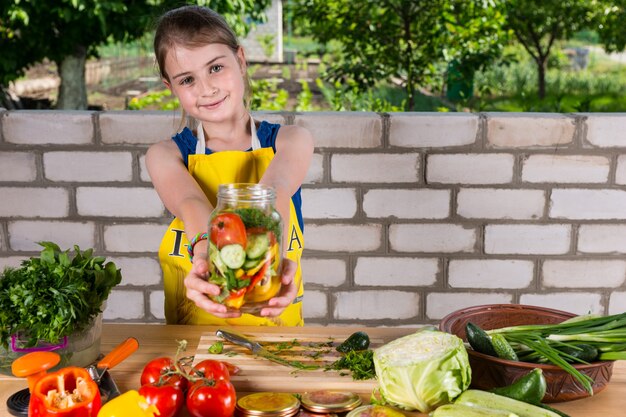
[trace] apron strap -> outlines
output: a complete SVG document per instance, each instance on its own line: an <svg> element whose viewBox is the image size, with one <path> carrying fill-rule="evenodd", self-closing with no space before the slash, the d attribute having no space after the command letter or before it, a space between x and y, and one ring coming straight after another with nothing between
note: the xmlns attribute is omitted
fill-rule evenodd
<svg viewBox="0 0 626 417"><path fill-rule="evenodd" d="M201 155L206 154L206 142L203 129L201 122L199 122L197 128L197 141L195 153L197 155ZM261 145L256 132L256 126L254 120L250 114L251 143L252 150L260 149Z"/></svg>

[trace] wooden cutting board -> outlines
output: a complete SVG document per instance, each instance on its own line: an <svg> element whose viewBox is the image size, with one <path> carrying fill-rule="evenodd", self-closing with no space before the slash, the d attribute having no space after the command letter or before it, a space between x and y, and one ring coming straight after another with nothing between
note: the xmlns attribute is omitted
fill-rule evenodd
<svg viewBox="0 0 626 417"><path fill-rule="evenodd" d="M281 346L289 346L289 349L279 350L279 355L288 360L302 361L302 363L320 365L322 369L312 370L300 370L279 364L253 354L248 350L219 338L213 333L203 333L195 353L194 364L206 359L212 359L230 362L240 368L240 372L231 379L237 391L253 392L264 391L299 393L324 389L336 389L347 390L361 394L369 394L377 385L377 380L354 380L349 370L324 370L323 368L342 356L334 348L355 331L349 328L333 330L318 327L316 333L311 333L298 328L283 328L278 334L274 329L265 332L262 327L252 333L236 330L275 353ZM387 343L391 338L369 334L372 349ZM224 341L224 351L220 354L208 354L209 347L218 341Z"/></svg>

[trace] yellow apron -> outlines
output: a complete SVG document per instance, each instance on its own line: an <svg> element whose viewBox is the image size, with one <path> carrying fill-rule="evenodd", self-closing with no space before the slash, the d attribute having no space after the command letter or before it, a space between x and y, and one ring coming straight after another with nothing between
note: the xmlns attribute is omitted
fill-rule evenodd
<svg viewBox="0 0 626 417"><path fill-rule="evenodd" d="M297 300L285 309L279 317L267 318L244 313L241 317L230 319L219 318L199 308L186 297L186 290L183 281L191 268L191 263L186 254L185 246L188 242L183 223L177 217L172 221L167 230L159 248L159 258L163 272L164 282L166 323L171 324L234 325L303 326L302 309L303 283L301 277L301 268L300 261L304 244L302 231L298 222L293 203L290 199L289 237L287 244L286 257L297 263L297 270L294 280L298 288ZM224 151L207 154L189 155L188 170L204 191L213 207L216 207L219 184L230 183L258 183L275 155L271 147L259 148L254 127L252 131L253 141L253 151ZM199 148L204 146L204 138L199 138ZM203 129L198 127L200 137Z"/></svg>

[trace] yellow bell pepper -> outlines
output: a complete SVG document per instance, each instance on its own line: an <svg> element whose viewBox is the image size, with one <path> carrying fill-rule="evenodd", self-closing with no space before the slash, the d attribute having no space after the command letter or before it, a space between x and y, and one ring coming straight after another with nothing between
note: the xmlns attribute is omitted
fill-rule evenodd
<svg viewBox="0 0 626 417"><path fill-rule="evenodd" d="M160 414L156 406L147 402L146 398L142 396L135 390L130 390L106 403L100 410L97 417L150 417L159 416Z"/></svg>

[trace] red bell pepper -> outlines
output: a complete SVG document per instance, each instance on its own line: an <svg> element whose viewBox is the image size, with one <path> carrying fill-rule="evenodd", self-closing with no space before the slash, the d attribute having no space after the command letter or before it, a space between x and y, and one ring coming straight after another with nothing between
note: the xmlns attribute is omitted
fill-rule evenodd
<svg viewBox="0 0 626 417"><path fill-rule="evenodd" d="M55 372L47 374L38 380L32 390L29 405L29 417L96 417L101 407L101 398L98 386L92 379L86 369L78 367L67 367Z"/></svg>

